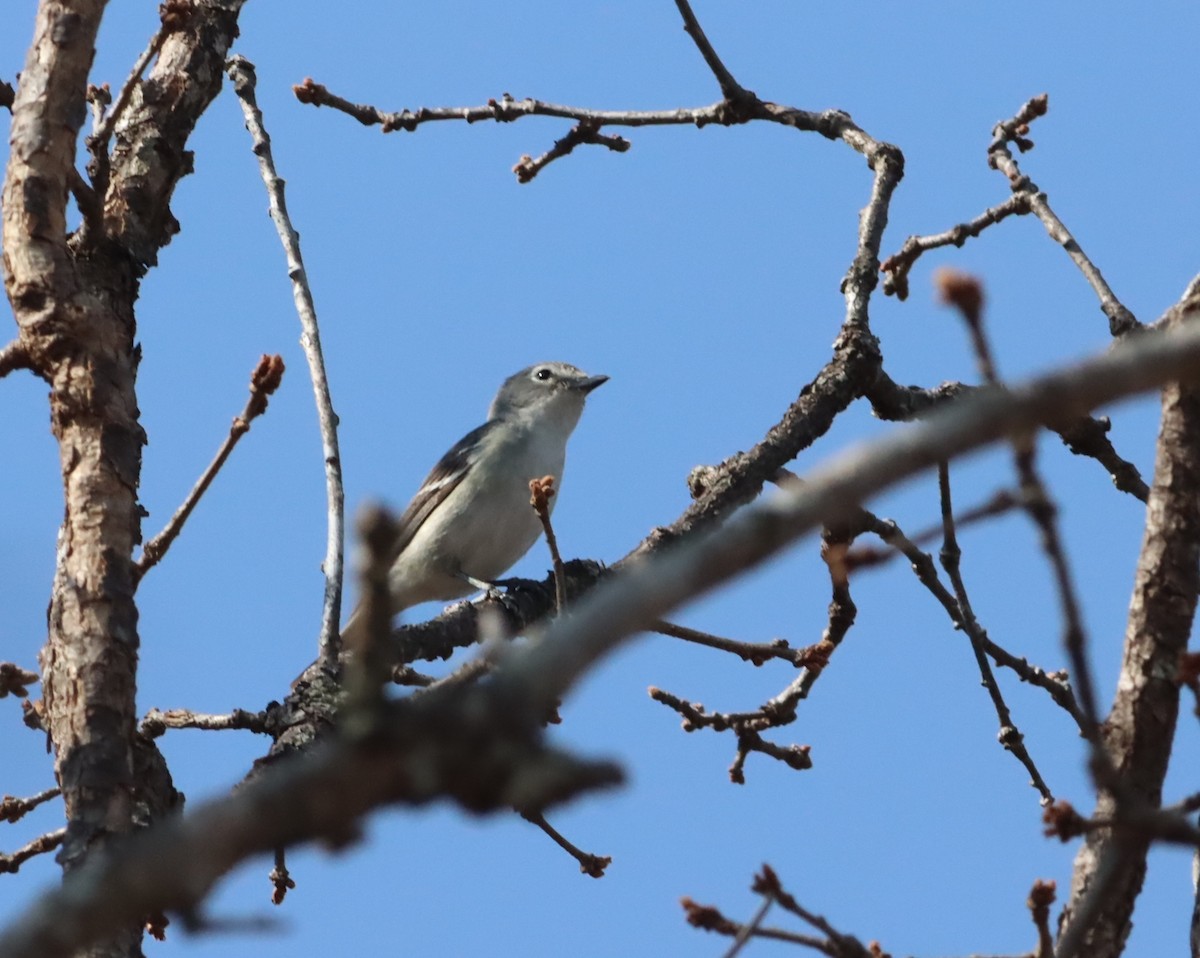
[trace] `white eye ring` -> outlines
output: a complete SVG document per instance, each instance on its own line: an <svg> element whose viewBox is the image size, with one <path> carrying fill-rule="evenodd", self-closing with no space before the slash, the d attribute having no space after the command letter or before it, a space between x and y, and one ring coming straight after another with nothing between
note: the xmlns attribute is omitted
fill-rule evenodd
<svg viewBox="0 0 1200 958"><path fill-rule="evenodd" d="M550 369L543 367L534 372L534 378L540 381L545 382L552 378L552 372Z"/></svg>

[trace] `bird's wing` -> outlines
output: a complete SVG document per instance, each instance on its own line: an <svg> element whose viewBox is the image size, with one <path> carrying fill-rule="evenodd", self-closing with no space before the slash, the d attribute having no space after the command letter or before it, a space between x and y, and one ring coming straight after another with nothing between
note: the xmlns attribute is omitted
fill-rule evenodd
<svg viewBox="0 0 1200 958"><path fill-rule="evenodd" d="M393 561L403 552L426 520L466 477L476 460L480 446L489 432L494 428L496 421L491 420L468 433L447 451L431 471L399 520L400 531L392 553Z"/></svg>

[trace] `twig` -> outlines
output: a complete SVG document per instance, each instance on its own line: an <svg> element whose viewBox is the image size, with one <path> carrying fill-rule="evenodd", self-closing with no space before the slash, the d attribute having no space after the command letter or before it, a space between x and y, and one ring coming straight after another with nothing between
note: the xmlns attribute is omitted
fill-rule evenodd
<svg viewBox="0 0 1200 958"><path fill-rule="evenodd" d="M611 864L612 860L611 856L599 856L583 851L569 841L547 822L542 812L520 811L521 816L539 828L578 862L582 873L594 878L600 878L604 876L607 866Z"/></svg>
<svg viewBox="0 0 1200 958"><path fill-rule="evenodd" d="M251 712L237 708L228 714L214 714L198 713L183 709L161 710L152 708L139 723L139 734L151 739L162 736L169 729L195 729L211 731L246 730L259 734L268 733L267 712Z"/></svg>
<svg viewBox="0 0 1200 958"><path fill-rule="evenodd" d="M325 588L319 644L319 657L324 667L333 668L337 662L344 569L344 491L335 413L321 345L317 315L301 254L299 236L292 226L287 212L283 181L276 172L268 135L255 99L255 74L253 64L237 55L226 66L242 106L247 128L251 134L262 177L268 193L270 213L285 251L295 304L302 328L300 341L308 363L318 415L325 469L327 505L327 544L324 562Z"/></svg>
<svg viewBox="0 0 1200 958"><path fill-rule="evenodd" d="M943 535L943 525L939 522L937 526L928 527L906 536L898 530L891 548L880 548L873 546L859 546L847 551L843 558L847 571L850 572L883 564L905 554L899 543L903 542L914 548L930 543ZM955 516L956 529L962 529L986 519L1001 515L1020 505L1018 497L1010 490L1001 489L979 505L960 512ZM891 520L878 520L883 528L882 532L888 533L887 525L894 526Z"/></svg>
<svg viewBox="0 0 1200 958"><path fill-rule="evenodd" d="M279 906L284 902L287 892L295 888L297 884L291 877L286 865L286 848L280 847L275 850L274 857L274 866L268 877L273 886L272 903Z"/></svg>
<svg viewBox="0 0 1200 958"><path fill-rule="evenodd" d="M27 670L11 662L0 662L0 699L12 695L23 698L28 694L27 686L37 683L39 679L38 673Z"/></svg>
<svg viewBox="0 0 1200 958"><path fill-rule="evenodd" d="M766 895L751 920L740 927L730 947L725 953L723 958L736 958L737 954L742 951L745 945L761 926L773 902L773 897Z"/></svg>
<svg viewBox="0 0 1200 958"><path fill-rule="evenodd" d="M780 761L797 771L811 769L810 745L795 745L781 746L761 738L761 730L790 724L796 717L794 707L789 711L775 705L775 700L770 700L757 710L739 713L708 712L701 703L688 701L664 690L652 686L647 690L651 698L675 711L683 717L682 727L687 733L704 727L717 732L734 731L737 741L735 757L729 769L730 780L736 784L745 784L744 765L750 752L759 752Z"/></svg>
<svg viewBox="0 0 1200 958"><path fill-rule="evenodd" d="M790 663L799 668L811 665L814 659L812 646L800 649L794 648L782 637L767 643L752 643L729 639L675 624L665 620L658 620L650 624L649 629L660 634L733 654L757 667L772 659L779 659Z"/></svg>
<svg viewBox="0 0 1200 958"><path fill-rule="evenodd" d="M399 131L412 132L425 123L445 121L507 123L531 116L555 117L589 124L596 129L614 125L633 127L687 125L702 128L710 125L729 126L755 119L778 123L803 132L817 132L829 139L839 139L863 155L889 186L886 196L877 192L872 201L878 208L881 198L885 203L902 173L902 156L895 146L875 140L855 124L849 115L837 109L815 112L758 100L749 90L736 104L724 99L708 106L659 110L597 110L527 98L517 99L506 93L477 106L427 107L389 112L370 105L353 103L308 77L301 83L293 86L293 93L300 102L318 107L327 106L352 117L365 125L380 125L384 133ZM876 224L882 207L862 225L869 236L882 237L882 224ZM873 263L871 277L874 282L876 268ZM878 167L881 160L887 169Z"/></svg>
<svg viewBox="0 0 1200 958"><path fill-rule="evenodd" d="M1106 434L1111 428L1111 420L1107 417L1080 417L1073 422L1055 430L1072 454L1093 458L1108 470L1114 485L1118 490L1132 495L1144 503L1149 500L1149 487L1133 464L1119 456Z"/></svg>
<svg viewBox="0 0 1200 958"><path fill-rule="evenodd" d="M744 926L725 917L721 911L714 906L700 904L685 895L680 901L688 924L698 929L735 938ZM752 937L778 941L808 947L826 954L830 954L822 940L813 936L770 927L754 929Z"/></svg>
<svg viewBox="0 0 1200 958"><path fill-rule="evenodd" d="M66 828L64 827L38 837L19 849L10 854L0 853L0 874L16 873L22 864L35 856L52 851L61 845L66 835Z"/></svg>
<svg viewBox="0 0 1200 958"><path fill-rule="evenodd" d="M1110 333L1114 336L1122 336L1142 326L1134 314L1121 303L1104 279L1100 271L1084 253L1076 240L1051 208L1046 196L1028 176L1022 173L1007 144L1015 143L1021 153L1031 150L1035 144L1028 138L1029 124L1048 111L1048 95L1042 94L1027 101L1013 117L997 124L993 129L993 138L988 148L988 165L1006 175L1014 194L1027 195L1030 208L1042 223L1050 237L1064 248L1098 296L1102 310L1109 320Z"/></svg>
<svg viewBox="0 0 1200 958"><path fill-rule="evenodd" d="M302 83L293 86L293 93L301 103L319 107L326 106L349 115L364 125L380 125L384 133L400 131L412 132L425 123L444 121L462 121L470 124L482 121L511 122L530 116L545 116L592 123L597 127L609 125L633 126L694 125L700 127L721 122L720 111L724 101L704 107L645 111L599 110L552 103L531 98L517 99L506 93L481 105L456 107L421 107L416 110L384 111L373 106L353 103L335 94L311 78L306 78Z"/></svg>
<svg viewBox="0 0 1200 958"><path fill-rule="evenodd" d="M894 522L880 520L867 512L872 522L868 529L908 559L914 574L945 610L956 627L964 629L972 626L963 617L957 601L940 581L931 556L921 550L907 538ZM1023 681L1041 688L1083 728L1086 722L1075 701L1072 690L1061 673L1050 673L1013 654L994 641L981 629L972 641L978 641L991 659L999 666L1011 669Z"/></svg>
<svg viewBox="0 0 1200 958"><path fill-rule="evenodd" d="M1064 617L1064 643L1079 692L1079 704L1086 723L1081 730L1093 745L1094 758L1100 761L1103 750L1099 736L1098 709L1085 648L1085 634L1075 589L1057 528L1056 508L1050 500L1035 465L1036 447L1032 430L1014 430L1011 441L1025 509L1040 531L1043 546L1055 577ZM945 270L940 273L939 282L944 301L957 308L969 327L982 373L989 385L1001 387L982 327L982 286L975 278Z"/></svg>
<svg viewBox="0 0 1200 958"><path fill-rule="evenodd" d="M242 413L234 418L228 435L214 458L165 528L144 546L142 556L134 566L135 585L163 558L202 496L208 488L240 439L249 431L252 421L266 411L270 395L279 387L284 371L284 365L281 356L269 356L264 354L252 374L249 399Z"/></svg>
<svg viewBox="0 0 1200 958"><path fill-rule="evenodd" d="M823 917L809 911L799 904L796 898L785 890L773 869L765 863L751 886L753 892L763 894L770 894L779 905L825 935L828 943L834 948L833 954L840 956L871 956L871 958L883 958L884 953L874 941L869 948L864 947L853 937L839 932Z"/></svg>
<svg viewBox="0 0 1200 958"><path fill-rule="evenodd" d="M550 519L550 500L556 493L553 476L548 475L538 479L529 480L529 487L531 494L530 504L541 522L552 559L555 583L556 614L561 615L565 609L567 600L566 593L565 570Z"/></svg>
<svg viewBox="0 0 1200 958"><path fill-rule="evenodd" d="M9 82L0 80L0 108L7 109L11 115L15 99L15 89Z"/></svg>
<svg viewBox="0 0 1200 958"><path fill-rule="evenodd" d="M539 172L555 160L568 155L579 145L587 144L604 146L614 152L627 152L631 146L631 142L618 135L599 133L594 121L582 120L563 137L555 142L552 148L536 158L524 154L513 167L519 183L530 183Z"/></svg>
<svg viewBox="0 0 1200 958"><path fill-rule="evenodd" d="M684 28L695 44L718 82L723 96L728 101L735 102L754 95L743 89L722 61L711 44L692 10L688 0L676 0L676 5L684 21Z"/></svg>
<svg viewBox="0 0 1200 958"><path fill-rule="evenodd" d="M821 933L820 937L760 927L754 922L744 925L728 920L716 907L700 905L686 897L682 901L688 923L695 927L731 936L738 940L743 936L768 938L803 945L833 958L889 958L876 941L865 947L855 937L838 932L826 919L804 909L792 895L785 890L771 867L764 864L760 873L755 876L751 889L755 894L763 896L768 903L776 903Z"/></svg>
<svg viewBox="0 0 1200 958"><path fill-rule="evenodd" d="M907 238L899 251L891 255L881 264L880 269L885 275L883 287L885 295L894 295L902 302L909 295L908 275L918 258L924 253L934 249L950 245L962 248L968 238L977 237L987 228L998 223L1012 215L1024 215L1032 211L1028 195L1024 193L1013 193L1007 200L986 210L974 219L957 225L941 233L924 236L912 235Z"/></svg>
<svg viewBox="0 0 1200 958"><path fill-rule="evenodd" d="M27 798L20 798L6 795L0 802L0 821L15 823L35 808L61 794L61 788L54 787Z"/></svg>
<svg viewBox="0 0 1200 958"><path fill-rule="evenodd" d="M1107 468L1115 487L1144 501L1148 501L1149 489L1135 466L1118 455L1106 436L1112 425L1108 417L1074 416L1063 422L1048 422L1047 427L1058 434L1073 453L1094 458ZM948 382L931 389L899 386L880 369L866 395L876 416L887 421L908 421L925 417L934 409L959 399L978 388L957 382Z"/></svg>
<svg viewBox="0 0 1200 958"><path fill-rule="evenodd" d="M1031 783L1041 796L1041 805L1052 805L1054 797L1025 746L1023 736L1013 719L994 675L981 639L984 631L978 624L961 573L961 552L956 535L948 464L942 463L938 470L939 491L944 533L941 560L953 587L964 630L969 637L981 680L992 702L1000 726L999 739L1002 746L1019 760L1030 775Z"/></svg>

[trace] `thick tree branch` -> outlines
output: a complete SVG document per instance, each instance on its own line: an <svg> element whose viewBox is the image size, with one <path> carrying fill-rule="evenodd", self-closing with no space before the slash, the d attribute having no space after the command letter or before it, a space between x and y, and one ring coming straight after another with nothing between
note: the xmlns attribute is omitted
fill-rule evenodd
<svg viewBox="0 0 1200 958"><path fill-rule="evenodd" d="M168 910L191 911L219 878L242 859L320 835L334 846L344 845L355 833L354 821L365 812L386 803L421 804L448 795L476 813L516 807L534 810L551 806L583 790L614 784L621 776L612 764L580 761L543 745L540 723L526 704L510 700L491 688L461 687L411 703L393 703L383 721L364 739L331 741L243 786L234 796L210 802L184 817L164 822L155 830L137 835L116 855L95 857L70 877L61 889L49 892L0 937L0 953L7 958L53 958L70 955L90 941L142 920L145 914Z"/></svg>
<svg viewBox="0 0 1200 958"><path fill-rule="evenodd" d="M1103 729L1103 740L1116 774L1116 787L1101 790L1095 817L1122 820L1128 812L1157 808L1174 740L1180 693L1174 678L1178 660L1191 633L1200 581L1200 498L1200 397L1194 387L1174 384L1164 390L1155 472L1127 627L1123 659L1116 695ZM1149 837L1123 828L1090 831L1076 859L1070 898L1060 924L1059 957L1067 958L1080 953L1105 958L1119 956L1130 930L1132 911L1144 877Z"/></svg>

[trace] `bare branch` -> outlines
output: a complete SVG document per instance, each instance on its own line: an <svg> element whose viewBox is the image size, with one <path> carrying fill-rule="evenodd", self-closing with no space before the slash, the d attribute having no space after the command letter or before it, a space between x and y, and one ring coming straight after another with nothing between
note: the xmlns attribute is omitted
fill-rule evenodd
<svg viewBox="0 0 1200 958"><path fill-rule="evenodd" d="M506 93L479 106L419 108L413 112L406 109L396 112L384 111L372 106L353 103L331 92L323 85L307 77L303 83L293 86L293 93L300 102L318 107L327 106L351 116L365 125L381 125L384 133L399 131L414 132L421 124L443 121L462 121L470 124L482 121L511 122L530 116L546 116L591 123L597 128L609 125L633 126L694 125L698 127L721 122L723 100L706 107L672 109L656 111L626 111L598 110L551 103L531 98L518 100Z"/></svg>
<svg viewBox="0 0 1200 958"><path fill-rule="evenodd" d="M1029 773L1032 786L1040 793L1042 806L1053 804L1054 797L1025 746L1023 736L1012 717L989 663L982 639L984 631L978 624L961 573L961 553L956 534L948 465L944 463L939 466L939 484L944 534L941 556L942 563L954 589L959 613L964 630L970 639L981 681L991 700L1000 726L999 739L1001 745L1018 759Z"/></svg>
<svg viewBox="0 0 1200 958"><path fill-rule="evenodd" d="M1072 423L1056 430L1063 442L1073 454L1093 458L1107 469L1116 488L1135 497L1144 503L1149 500L1149 488L1134 465L1118 455L1107 435L1112 423L1107 417L1081 417Z"/></svg>
<svg viewBox="0 0 1200 958"><path fill-rule="evenodd" d="M650 624L650 630L657 633L733 654L757 667L772 659L780 659L788 662L799 668L811 665L814 660L814 646L798 649L791 646L786 639L778 638L766 643L744 642L715 635L675 624L665 620L658 620Z"/></svg>
<svg viewBox="0 0 1200 958"><path fill-rule="evenodd" d="M507 579L505 595L486 595L476 601L457 603L427 622L399 626L392 633L392 661L404 664L422 660L428 661L448 659L456 650L478 645L484 621L501 624L504 635L517 635L554 610L557 577L552 573L542 581ZM568 604L572 603L602 580L606 571L598 562L575 559L563 562Z"/></svg>
<svg viewBox="0 0 1200 958"><path fill-rule="evenodd" d="M145 544L141 558L136 564L135 580L139 582L144 575L160 561L179 534L200 499L207 490L241 438L249 431L252 421L266 411L269 398L280 385L284 370L283 357L264 354L252 374L250 385L250 395L244 410L234 418L228 435L215 456L174 515L161 532Z"/></svg>
<svg viewBox="0 0 1200 958"><path fill-rule="evenodd" d="M327 506L327 542L324 562L325 588L319 643L319 658L326 667L332 668L337 661L344 572L344 491L335 412L322 350L315 306L302 259L299 236L292 225L287 211L283 181L276 172L268 135L255 98L255 76L253 64L235 55L226 66L240 101L269 199L269 210L285 251L295 304L302 328L301 342L309 367L320 428L325 470Z"/></svg>
<svg viewBox="0 0 1200 958"><path fill-rule="evenodd" d="M738 954L761 927L773 903L773 898L769 896L764 896L761 904L749 922L741 926L729 948L722 958L735 958Z"/></svg>
<svg viewBox="0 0 1200 958"><path fill-rule="evenodd" d="M748 97L753 99L753 94L748 94L735 79L720 58L711 44L687 0L676 0L676 5L684 21L684 28L695 44L718 82L723 96L727 101L737 101Z"/></svg>
<svg viewBox="0 0 1200 958"><path fill-rule="evenodd" d="M36 856L53 851L61 845L66 835L66 827L47 833L31 841L21 848L10 854L0 853L0 874L16 873L23 863Z"/></svg>
<svg viewBox="0 0 1200 958"><path fill-rule="evenodd" d="M751 886L753 893L764 896L767 903L776 903L821 933L822 937L800 934L776 929L759 927L765 911L761 909L755 920L744 925L728 920L716 907L699 905L687 897L682 900L688 923L695 927L734 937L736 943L752 937L758 937L794 943L813 949L833 958L889 958L876 941L867 946L862 945L855 937L839 932L825 919L808 911L789 893L785 890L771 867L765 863Z"/></svg>
<svg viewBox="0 0 1200 958"><path fill-rule="evenodd" d="M988 148L988 163L1007 177L1014 194L1026 195L1031 210L1043 224L1049 236L1064 248L1098 296L1102 310L1109 320L1110 333L1114 336L1122 336L1141 327L1134 314L1121 303L1104 279L1100 271L1084 253L1076 240L1051 208L1046 196L1028 176L1022 173L1009 147L1009 143L1015 143L1021 153L1031 150L1035 144L1028 138L1029 124L1048 111L1048 95L1042 94L1027 101L1013 117L997 124L993 130L993 139Z"/></svg>
<svg viewBox="0 0 1200 958"><path fill-rule="evenodd" d="M594 878L601 878L612 861L611 856L599 856L583 851L569 841L548 822L541 811L520 811L521 816L538 827L558 845L579 863L581 873Z"/></svg>
<svg viewBox="0 0 1200 958"><path fill-rule="evenodd" d="M906 300L909 293L908 275L918 258L924 253L945 246L952 245L962 248L968 238L978 237L987 228L1013 215L1024 215L1031 211L1029 196L1024 193L1015 193L1002 203L988 209L972 220L957 225L941 233L927 236L909 236L902 245L901 249L886 259L879 269L886 274L883 288L885 295L894 295L900 300Z"/></svg>
<svg viewBox="0 0 1200 958"><path fill-rule="evenodd" d="M555 142L552 148L536 158L524 154L512 169L521 184L531 182L541 170L555 160L567 156L579 145L586 144L604 146L614 152L627 152L632 144L621 136L599 133L593 122L581 121L567 133L567 135Z"/></svg>
<svg viewBox="0 0 1200 958"><path fill-rule="evenodd" d="M1107 437L1112 424L1107 417L1082 416L1051 427L1074 454L1094 458L1107 468L1115 486L1145 502L1149 491L1136 467L1118 455ZM944 383L933 389L899 386L880 369L866 395L876 416L889 421L908 421L925 416L934 408L962 397L977 387L955 382Z"/></svg>
<svg viewBox="0 0 1200 958"><path fill-rule="evenodd" d="M727 918L715 906L699 904L686 895L679 901L685 912L685 920L695 928L731 937L736 939L747 926ZM760 926L752 929L751 937L755 937L808 947L827 955L831 954L825 947L825 943L817 937L788 931L782 929Z"/></svg>
<svg viewBox="0 0 1200 958"><path fill-rule="evenodd" d="M24 799L6 795L0 803L0 821L14 823L42 804L60 795L61 789L54 787L43 791L33 796Z"/></svg>

